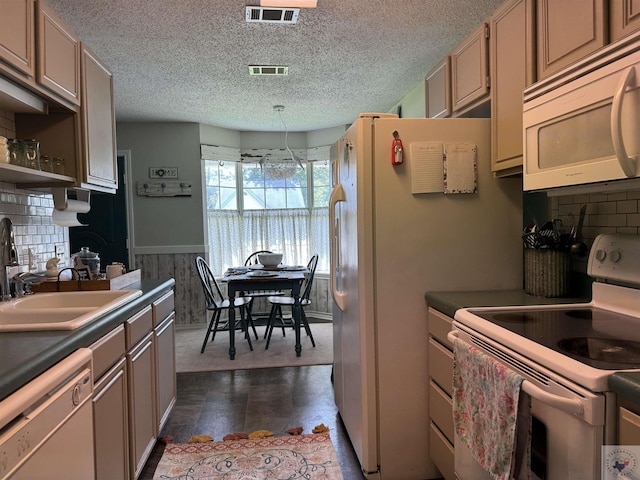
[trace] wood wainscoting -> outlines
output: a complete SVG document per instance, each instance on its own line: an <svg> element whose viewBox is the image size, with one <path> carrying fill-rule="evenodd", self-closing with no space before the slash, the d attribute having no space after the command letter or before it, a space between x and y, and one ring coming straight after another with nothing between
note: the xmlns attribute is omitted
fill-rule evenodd
<svg viewBox="0 0 640 480"><path fill-rule="evenodd" d="M208 320L206 314L204 296L195 265L195 258L203 253L165 253L161 254L135 254L135 268L141 270L142 279L160 279L175 278L175 302L176 326L181 326L199 324L206 324ZM312 305L306 311L307 315L330 320L332 309L328 275L316 274L311 295ZM220 284L221 288L225 291L225 284Z"/></svg>

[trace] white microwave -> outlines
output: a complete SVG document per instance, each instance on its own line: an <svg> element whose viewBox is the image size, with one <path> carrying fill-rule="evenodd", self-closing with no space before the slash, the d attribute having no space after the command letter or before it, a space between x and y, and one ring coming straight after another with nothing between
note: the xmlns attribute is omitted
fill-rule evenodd
<svg viewBox="0 0 640 480"><path fill-rule="evenodd" d="M523 190L527 191L553 189L575 185L608 186L632 188L629 183L640 185L640 35L633 35L599 51L559 73L524 90L523 120L524 140Z"/></svg>

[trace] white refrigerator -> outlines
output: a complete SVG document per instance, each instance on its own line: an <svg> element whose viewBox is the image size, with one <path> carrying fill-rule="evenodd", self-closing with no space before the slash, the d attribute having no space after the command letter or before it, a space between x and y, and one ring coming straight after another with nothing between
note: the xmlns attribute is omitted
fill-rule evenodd
<svg viewBox="0 0 640 480"><path fill-rule="evenodd" d="M522 288L522 178L494 179L490 168L490 119L402 119L388 115L362 114L332 149L333 185L330 202L331 230L331 280L333 300L335 401L366 478L392 480L439 478L429 453L428 356L427 308L424 297L426 291L460 291ZM441 144L444 152L452 152L460 145L475 147L476 170L466 167L469 159L462 159L462 181L466 174L477 175L477 193L412 193L433 184L433 154L423 157L422 151L438 150ZM393 166L392 161L396 137L402 141L403 163ZM453 172L453 152L449 171Z"/></svg>

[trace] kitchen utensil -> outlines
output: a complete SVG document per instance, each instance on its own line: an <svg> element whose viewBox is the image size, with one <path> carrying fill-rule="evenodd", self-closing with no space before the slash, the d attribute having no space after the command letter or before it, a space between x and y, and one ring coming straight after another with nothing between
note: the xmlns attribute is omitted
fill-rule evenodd
<svg viewBox="0 0 640 480"><path fill-rule="evenodd" d="M526 233L522 236L525 248L541 248L544 244L544 240L539 232L533 231Z"/></svg>
<svg viewBox="0 0 640 480"><path fill-rule="evenodd" d="M582 229L587 206L588 205L582 205L579 216L578 224L574 234L573 241L570 247L570 252L575 255L581 257L586 256L589 250L586 244L581 241Z"/></svg>

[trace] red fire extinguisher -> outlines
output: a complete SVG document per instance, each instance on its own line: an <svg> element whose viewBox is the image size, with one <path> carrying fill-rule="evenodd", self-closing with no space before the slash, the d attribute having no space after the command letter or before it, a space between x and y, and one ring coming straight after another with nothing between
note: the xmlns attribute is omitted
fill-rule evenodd
<svg viewBox="0 0 640 480"><path fill-rule="evenodd" d="M399 165L403 164L404 159L403 158L403 145L401 140L397 131L394 131L393 134L392 149L391 147L392 152L391 161L392 165Z"/></svg>

